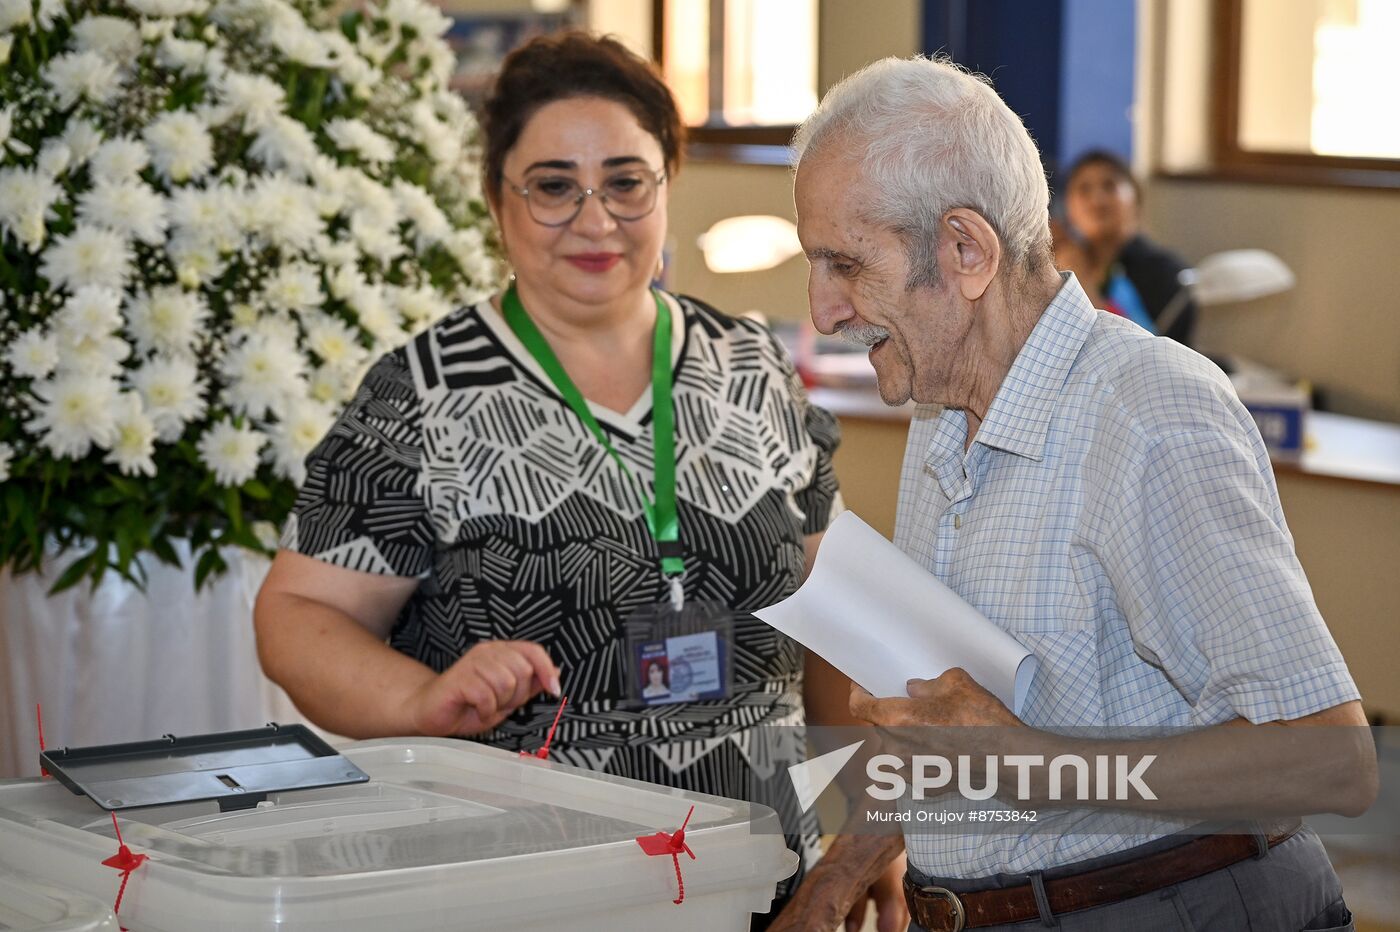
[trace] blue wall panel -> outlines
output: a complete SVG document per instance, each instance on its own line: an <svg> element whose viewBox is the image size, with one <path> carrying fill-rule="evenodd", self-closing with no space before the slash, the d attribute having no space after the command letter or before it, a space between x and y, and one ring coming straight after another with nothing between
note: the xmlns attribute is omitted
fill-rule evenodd
<svg viewBox="0 0 1400 932"><path fill-rule="evenodd" d="M1136 17L1134 0L923 0L923 44L925 52L945 52L961 64L990 76L999 93L1026 123L1053 178L1058 168L1086 149L1104 147L1131 159Z"/></svg>

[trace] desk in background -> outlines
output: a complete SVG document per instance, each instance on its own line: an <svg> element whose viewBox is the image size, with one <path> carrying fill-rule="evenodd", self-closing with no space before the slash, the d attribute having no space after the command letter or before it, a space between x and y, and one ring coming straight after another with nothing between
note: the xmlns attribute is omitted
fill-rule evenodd
<svg viewBox="0 0 1400 932"><path fill-rule="evenodd" d="M1275 474L1284 510L1298 553L1320 609L1350 666L1368 712L1400 724L1400 426L1323 412L1309 414L1307 446L1299 461L1275 463ZM844 439L834 458L846 505L883 534L892 538L900 468L912 405L887 408L872 390L855 388L814 388L810 398L839 417Z"/></svg>

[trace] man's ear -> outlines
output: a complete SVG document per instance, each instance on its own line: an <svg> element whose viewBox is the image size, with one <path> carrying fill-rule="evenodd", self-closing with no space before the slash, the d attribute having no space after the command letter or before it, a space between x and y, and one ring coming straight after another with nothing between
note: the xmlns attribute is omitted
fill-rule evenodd
<svg viewBox="0 0 1400 932"><path fill-rule="evenodd" d="M964 299L971 301L980 299L997 275L1002 257L1000 238L987 220L976 211L966 208L953 208L944 214L940 223L939 264L945 279L957 287Z"/></svg>

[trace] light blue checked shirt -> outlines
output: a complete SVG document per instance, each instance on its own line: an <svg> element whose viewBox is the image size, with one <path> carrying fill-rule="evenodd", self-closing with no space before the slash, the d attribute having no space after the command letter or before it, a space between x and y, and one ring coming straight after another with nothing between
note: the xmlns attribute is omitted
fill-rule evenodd
<svg viewBox="0 0 1400 932"><path fill-rule="evenodd" d="M1268 456L1254 423L1223 373L1205 358L1166 338L1154 337L1125 319L1095 310L1072 275L1064 283L1019 353L967 452L963 412L920 407L911 426L901 479L895 543L1036 655L1039 666L1020 715L1027 724L1051 730L1073 726L1208 726L1240 716L1256 723L1298 718L1360 697L1316 606L1284 520ZM1043 869L1112 853L1173 831L1181 823L1149 822L1111 811L1041 813L1039 830L1031 833L923 834L912 824L906 837L911 863L933 877L970 878Z"/></svg>

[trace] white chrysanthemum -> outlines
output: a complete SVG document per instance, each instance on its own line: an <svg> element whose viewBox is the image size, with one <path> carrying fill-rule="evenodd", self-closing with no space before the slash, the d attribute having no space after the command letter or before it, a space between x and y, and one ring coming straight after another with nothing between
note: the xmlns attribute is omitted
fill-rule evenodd
<svg viewBox="0 0 1400 932"><path fill-rule="evenodd" d="M382 73L361 56L353 43L341 33L322 33L336 60L336 72L341 81L347 86L352 87L365 86L372 87L383 81Z"/></svg>
<svg viewBox="0 0 1400 932"><path fill-rule="evenodd" d="M30 0L0 0L0 31L8 31L30 24L33 20L33 6Z"/></svg>
<svg viewBox="0 0 1400 932"><path fill-rule="evenodd" d="M248 155L272 171L285 170L298 177L305 177L318 153L315 141L303 123L288 116L276 116L267 121L259 130L255 139L248 151Z"/></svg>
<svg viewBox="0 0 1400 932"><path fill-rule="evenodd" d="M189 236L180 236L172 239L168 247L168 254L180 284L189 289L194 289L217 278L224 271L226 264L221 257L218 248L210 242Z"/></svg>
<svg viewBox="0 0 1400 932"><path fill-rule="evenodd" d="M355 42L357 51L369 62L375 66L383 66L391 53L399 46L399 39L390 30L381 35L376 35L374 29L362 28L357 31Z"/></svg>
<svg viewBox="0 0 1400 932"><path fill-rule="evenodd" d="M366 222L387 229L396 228L402 219L397 202L389 190L360 171L352 169L347 169L345 175L348 199L355 212L363 216Z"/></svg>
<svg viewBox="0 0 1400 932"><path fill-rule="evenodd" d="M308 392L311 398L319 402L330 404L340 403L348 400L349 382L345 373L328 366L314 369L309 379Z"/></svg>
<svg viewBox="0 0 1400 932"><path fill-rule="evenodd" d="M164 198L140 180L118 182L101 181L80 196L78 203L78 216L86 222L105 227L121 234L151 245L157 245L164 240L167 227Z"/></svg>
<svg viewBox="0 0 1400 932"><path fill-rule="evenodd" d="M113 379L80 372L72 372L49 381L36 383L33 389L37 399L33 415L27 425L28 431L56 457L75 459L85 456L94 444L104 447L110 446L116 436L113 408L118 392L117 384Z"/></svg>
<svg viewBox="0 0 1400 932"><path fill-rule="evenodd" d="M441 37L450 27L452 21L438 8L420 0L390 0L383 9L382 15L387 21L411 32L418 37L427 38Z"/></svg>
<svg viewBox="0 0 1400 932"><path fill-rule="evenodd" d="M175 18L203 14L209 7L207 0L126 0L126 4L142 15L153 18Z"/></svg>
<svg viewBox="0 0 1400 932"><path fill-rule="evenodd" d="M133 393L128 392L120 395L117 400L114 418L114 437L104 462L116 465L123 475L144 475L152 477L156 475L154 456L157 432L154 422L143 409L140 397Z"/></svg>
<svg viewBox="0 0 1400 932"><path fill-rule="evenodd" d="M101 143L92 155L89 170L95 182L120 182L134 180L150 161L150 154L145 145L138 140L121 137Z"/></svg>
<svg viewBox="0 0 1400 932"><path fill-rule="evenodd" d="M168 35L159 45L156 56L157 63L164 67L187 74L200 70L203 66L208 52L208 47L201 42L176 38Z"/></svg>
<svg viewBox="0 0 1400 932"><path fill-rule="evenodd" d="M318 155L309 166L309 174L319 215L325 218L333 217L346 207L349 188L352 181L352 170L340 167L334 160L324 155Z"/></svg>
<svg viewBox="0 0 1400 932"><path fill-rule="evenodd" d="M242 344L229 350L219 365L228 382L224 398L233 410L259 418L265 417L269 409L279 408L302 387L305 359L293 343L254 332Z"/></svg>
<svg viewBox="0 0 1400 932"><path fill-rule="evenodd" d="M239 205L235 203L236 195L227 187L215 186L205 189L182 187L173 192L169 200L169 217L178 235L202 243L207 243L222 251L233 251L242 239Z"/></svg>
<svg viewBox="0 0 1400 932"><path fill-rule="evenodd" d="M96 286L87 286L76 289L74 294L65 301L54 317L55 332L61 342L70 346L89 336L107 336L118 330L122 325L120 293L111 288Z"/></svg>
<svg viewBox="0 0 1400 932"><path fill-rule="evenodd" d="M335 63L330 49L317 31L298 23L290 28L273 30L271 36L273 44L290 60L299 64L314 68L331 68Z"/></svg>
<svg viewBox="0 0 1400 932"><path fill-rule="evenodd" d="M322 220L315 209L313 194L308 186L294 181L284 175L273 174L261 178L249 193L247 203L248 219L258 234L271 243L297 249L307 249L313 246L317 237L322 233Z"/></svg>
<svg viewBox="0 0 1400 932"><path fill-rule="evenodd" d="M54 335L36 329L32 329L21 333L6 350L6 359L16 376L23 378L45 378L53 372L59 360L58 341Z"/></svg>
<svg viewBox="0 0 1400 932"><path fill-rule="evenodd" d="M263 75L248 74L230 70L224 74L219 89L221 98L234 114L241 116L243 128L246 132L255 132L282 115L285 103L285 91L280 85Z"/></svg>
<svg viewBox="0 0 1400 932"><path fill-rule="evenodd" d="M388 139L372 130L368 125L357 119L340 118L329 121L324 127L327 135L339 150L357 155L365 162L377 165L393 161L396 149Z"/></svg>
<svg viewBox="0 0 1400 932"><path fill-rule="evenodd" d="M333 239L328 236L319 236L314 246L314 252L324 265L331 267L342 267L358 260L359 256L359 250L353 241Z"/></svg>
<svg viewBox="0 0 1400 932"><path fill-rule="evenodd" d="M127 241L119 234L87 224L79 224L69 236L57 237L44 252L40 272L52 287L76 290L86 285L95 285L117 290L122 289L130 272L130 255Z"/></svg>
<svg viewBox="0 0 1400 932"><path fill-rule="evenodd" d="M306 400L300 400L289 405L279 416L279 422L270 430L274 469L281 475L299 484L305 480L305 459L334 423L334 415L328 405Z"/></svg>
<svg viewBox="0 0 1400 932"><path fill-rule="evenodd" d="M90 15L77 22L73 28L75 50L82 52L95 52L121 65L133 63L141 49L141 37L138 29L127 20L119 17L100 15Z"/></svg>
<svg viewBox="0 0 1400 932"><path fill-rule="evenodd" d="M452 229L448 218L426 190L414 184L400 180L394 180L392 190L403 214L417 228L421 244L431 244L440 242L450 234Z"/></svg>
<svg viewBox="0 0 1400 932"><path fill-rule="evenodd" d="M96 376L116 377L120 374L123 362L131 355L131 346L115 332L121 327L120 294L110 289L86 285L66 301L53 318L54 334L60 346L59 373L81 372Z"/></svg>
<svg viewBox="0 0 1400 932"><path fill-rule="evenodd" d="M403 335L397 312L391 307L382 286L374 285L366 285L357 288L348 295L347 302L356 313L359 325L372 335L380 345L396 343Z"/></svg>
<svg viewBox="0 0 1400 932"><path fill-rule="evenodd" d="M473 227L454 231L444 240L444 245L472 284L489 288L495 284L500 272L496 261L487 250L483 235L479 229Z"/></svg>
<svg viewBox="0 0 1400 932"><path fill-rule="evenodd" d="M38 7L35 19L42 30L52 30L58 19L67 17L65 0L38 0Z"/></svg>
<svg viewBox="0 0 1400 932"><path fill-rule="evenodd" d="M214 473L216 480L221 486L236 487L252 479L256 474L259 462L259 455L266 438L248 426L239 427L230 421L222 420L210 428L198 441L197 448L202 463Z"/></svg>
<svg viewBox="0 0 1400 932"><path fill-rule="evenodd" d="M128 303L127 326L142 351L158 350L179 355L189 353L199 337L210 310L199 293L187 291L178 286L160 286L139 294Z"/></svg>
<svg viewBox="0 0 1400 932"><path fill-rule="evenodd" d="M387 266L408 251L395 227L386 227L376 221L371 214L357 211L351 218L350 229L351 236L366 255L379 261L382 265Z"/></svg>
<svg viewBox="0 0 1400 932"><path fill-rule="evenodd" d="M71 155L71 166L75 168L89 161L100 145L103 139L103 133L90 119L75 119L69 121L59 140L67 147Z"/></svg>
<svg viewBox="0 0 1400 932"><path fill-rule="evenodd" d="M158 18L154 19L147 19L141 22L140 29L143 41L150 44L158 43L166 37L173 35L175 30L175 21L170 18Z"/></svg>
<svg viewBox="0 0 1400 932"><path fill-rule="evenodd" d="M257 324L260 316L256 308L246 302L237 302L230 307L230 316L235 329L249 331Z"/></svg>
<svg viewBox="0 0 1400 932"><path fill-rule="evenodd" d="M267 306L277 310L298 313L310 311L319 307L325 299L318 270L304 263L290 262L277 269L264 283L262 297Z"/></svg>
<svg viewBox="0 0 1400 932"><path fill-rule="evenodd" d="M363 363L367 355L367 350L359 344L357 332L342 321L323 314L318 314L306 319L306 343L308 348L320 358L323 364L344 371L353 370Z"/></svg>
<svg viewBox="0 0 1400 932"><path fill-rule="evenodd" d="M416 288L399 288L394 296L398 309L405 319L415 326L437 320L451 311L451 306L430 284Z"/></svg>
<svg viewBox="0 0 1400 932"><path fill-rule="evenodd" d="M4 443L0 442L0 482L8 481L11 476L11 465L15 452L13 447L8 443Z"/></svg>
<svg viewBox="0 0 1400 932"><path fill-rule="evenodd" d="M68 110L81 99L100 105L111 101L120 91L121 78L118 67L115 63L94 52L69 52L51 59L43 70L43 81L53 90L60 110Z"/></svg>
<svg viewBox="0 0 1400 932"><path fill-rule="evenodd" d="M411 126L417 139L428 153L430 158L438 165L448 165L457 163L461 157L465 134L453 130L451 126L440 120L432 107L425 101L418 101L410 109L409 114Z"/></svg>
<svg viewBox="0 0 1400 932"><path fill-rule="evenodd" d="M146 362L130 375L132 385L140 394L162 442L171 443L182 435L186 424L203 416L206 408L196 366L186 358L159 355Z"/></svg>
<svg viewBox="0 0 1400 932"><path fill-rule="evenodd" d="M11 104L0 108L0 159L4 158L5 151L8 150L24 156L30 152L29 147L18 140L14 140L10 138L13 127L13 120L16 109L15 105Z"/></svg>
<svg viewBox="0 0 1400 932"><path fill-rule="evenodd" d="M330 295L338 300L346 300L358 290L367 286L367 281L362 273L351 262L337 266L328 278Z"/></svg>
<svg viewBox="0 0 1400 932"><path fill-rule="evenodd" d="M151 152L153 164L158 172L169 182L183 182L202 175L213 166L213 141L203 121L196 114L185 111L172 111L161 115L145 128L143 137Z"/></svg>
<svg viewBox="0 0 1400 932"><path fill-rule="evenodd" d="M43 243L47 233L46 221L50 215L52 206L63 190L52 177L28 168L0 168L0 228L12 235L32 253Z"/></svg>
<svg viewBox="0 0 1400 932"><path fill-rule="evenodd" d="M210 84L217 85L228 71L227 56L227 48L222 45L213 45L207 49L203 64L203 71ZM205 41L210 42L222 41L212 24L205 29ZM213 38L208 34L213 30ZM208 106L207 100L205 106Z"/></svg>
<svg viewBox="0 0 1400 932"><path fill-rule="evenodd" d="M74 343L63 347L57 372L61 375L70 372L82 372L96 377L117 378L123 373L123 362L132 355L132 347L125 339L116 335L89 335L79 339Z"/></svg>
<svg viewBox="0 0 1400 932"><path fill-rule="evenodd" d="M427 74L420 77L416 83L421 93L427 93L433 86L449 83L457 64L457 55L444 41L416 41L410 49L410 57L425 61Z"/></svg>
<svg viewBox="0 0 1400 932"><path fill-rule="evenodd" d="M40 173L51 178L57 178L65 173L72 163L72 151L60 141L51 139L45 142L40 151L37 161L37 167Z"/></svg>
<svg viewBox="0 0 1400 932"><path fill-rule="evenodd" d="M300 344L300 332L296 322L288 316L264 313L258 315L250 328L251 333L279 345L296 346Z"/></svg>

